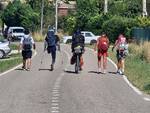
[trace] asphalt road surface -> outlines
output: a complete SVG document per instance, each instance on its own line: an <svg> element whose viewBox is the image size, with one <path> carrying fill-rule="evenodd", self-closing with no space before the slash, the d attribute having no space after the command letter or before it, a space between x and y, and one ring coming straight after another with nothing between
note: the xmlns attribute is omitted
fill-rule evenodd
<svg viewBox="0 0 150 113"><path fill-rule="evenodd" d="M82 72L78 74L74 74L74 66L69 64L71 53L70 46L65 45L61 45L61 52L57 52L57 59L54 71L50 71L50 67L51 59L50 55L46 53L43 53L43 43L39 43L37 49L37 55L33 58L32 63L32 67L31 71L24 71L19 68L15 69L15 70L0 77L0 113L150 113L150 102L144 100L142 96L137 94L123 79L123 77L115 74L115 69L114 65L109 62L108 67L107 74L97 74L97 59L95 54L91 51L87 49L84 55L84 68Z"/></svg>

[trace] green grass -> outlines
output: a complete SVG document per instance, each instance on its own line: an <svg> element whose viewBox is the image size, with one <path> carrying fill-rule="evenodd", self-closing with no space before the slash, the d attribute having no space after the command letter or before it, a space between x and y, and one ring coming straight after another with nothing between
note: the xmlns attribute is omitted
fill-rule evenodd
<svg viewBox="0 0 150 113"><path fill-rule="evenodd" d="M146 61L141 59L139 56L140 55L132 55L134 54L131 55L126 57L125 62L125 74L128 78L131 83L142 91L148 94L150 94L150 63L146 62ZM115 49L113 53L111 50L111 46L108 51L109 55L109 58L113 60L116 64L117 63L116 54L116 53ZM85 46L88 47L92 48L95 46L87 45Z"/></svg>
<svg viewBox="0 0 150 113"><path fill-rule="evenodd" d="M22 58L20 57L18 58L17 56L17 58L9 60L0 61L0 73L12 68L13 67L21 63L22 62Z"/></svg>
<svg viewBox="0 0 150 113"><path fill-rule="evenodd" d="M18 45L14 44L10 44L10 48L13 50L18 50Z"/></svg>
<svg viewBox="0 0 150 113"><path fill-rule="evenodd" d="M126 56L125 63L125 74L128 78L131 83L142 91L143 91L148 94L150 94L150 63L148 63L144 60L143 60L139 57L135 55L131 55L127 57ZM115 50L114 52L111 51L111 47L109 50L109 57L116 63L117 63L116 54Z"/></svg>
<svg viewBox="0 0 150 113"><path fill-rule="evenodd" d="M21 54L17 53L19 54L12 54L8 56L11 58L8 58L0 60L0 73L1 73L11 68L12 68L17 65L21 63L22 62L22 58Z"/></svg>
<svg viewBox="0 0 150 113"><path fill-rule="evenodd" d="M126 67L125 72L129 80L137 87L141 90L149 94L150 94L150 63L148 63L145 61L143 61L139 58L133 55L134 56L129 56L126 60Z"/></svg>

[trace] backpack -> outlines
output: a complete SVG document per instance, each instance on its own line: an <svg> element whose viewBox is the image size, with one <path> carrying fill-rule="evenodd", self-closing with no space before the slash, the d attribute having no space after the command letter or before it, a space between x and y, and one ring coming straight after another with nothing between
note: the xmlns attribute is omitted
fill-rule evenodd
<svg viewBox="0 0 150 113"><path fill-rule="evenodd" d="M107 38L103 37L102 37L97 41L99 41L98 44L98 49L103 51L107 51L109 46L108 43L108 42Z"/></svg>
<svg viewBox="0 0 150 113"><path fill-rule="evenodd" d="M82 47L82 51L84 48L84 44L85 46L84 41L84 36L83 36L80 34L76 35L75 34L72 38L72 48L78 47L78 46Z"/></svg>
<svg viewBox="0 0 150 113"><path fill-rule="evenodd" d="M74 40L76 44L78 44L82 46L83 44L84 46L84 37L80 34L75 36L75 40Z"/></svg>
<svg viewBox="0 0 150 113"><path fill-rule="evenodd" d="M120 52L124 53L122 54L126 56L128 55L128 45L126 41L126 38L125 37L121 35L122 36L119 36L118 42L119 40L118 44L118 48L119 52Z"/></svg>
<svg viewBox="0 0 150 113"><path fill-rule="evenodd" d="M29 37L25 38L24 36L23 43L23 50L26 51L33 49L32 48L32 43L30 35Z"/></svg>
<svg viewBox="0 0 150 113"><path fill-rule="evenodd" d="M122 35L120 35L118 41L118 47L119 51L123 51L127 49L127 47L126 38Z"/></svg>
<svg viewBox="0 0 150 113"><path fill-rule="evenodd" d="M56 40L55 36L47 36L46 41L49 47L51 46L55 46L56 44Z"/></svg>

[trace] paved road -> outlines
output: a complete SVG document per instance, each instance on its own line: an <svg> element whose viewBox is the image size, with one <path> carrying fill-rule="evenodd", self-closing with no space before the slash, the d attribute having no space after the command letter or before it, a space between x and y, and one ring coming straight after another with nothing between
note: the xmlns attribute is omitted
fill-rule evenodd
<svg viewBox="0 0 150 113"><path fill-rule="evenodd" d="M48 56L50 55L44 54L44 58L42 64L39 64L43 54L42 52L43 48L42 49L42 44L38 44L37 54L33 60L32 70L29 72L23 71L19 68L11 72L0 77L0 113L150 113L150 102L146 101L139 95L133 91L123 79L123 77L114 74L115 68L110 62L109 65L108 73L104 75L95 73L97 70L96 57L91 50L86 50L84 57L85 63L83 72L79 74L74 74L74 67L69 64L69 56L71 58L70 47L62 44L62 52L57 54L57 60L54 72L49 71L51 58Z"/></svg>

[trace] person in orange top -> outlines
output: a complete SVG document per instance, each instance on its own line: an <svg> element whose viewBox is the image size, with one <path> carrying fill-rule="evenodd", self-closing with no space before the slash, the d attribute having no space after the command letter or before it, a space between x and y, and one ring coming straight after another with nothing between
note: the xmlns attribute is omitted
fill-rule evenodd
<svg viewBox="0 0 150 113"><path fill-rule="evenodd" d="M105 74L106 72L107 62L108 52L109 44L109 40L106 34L104 34L97 39L97 45L96 43L94 50L96 51L97 48L98 65L98 73L102 72L103 73Z"/></svg>

